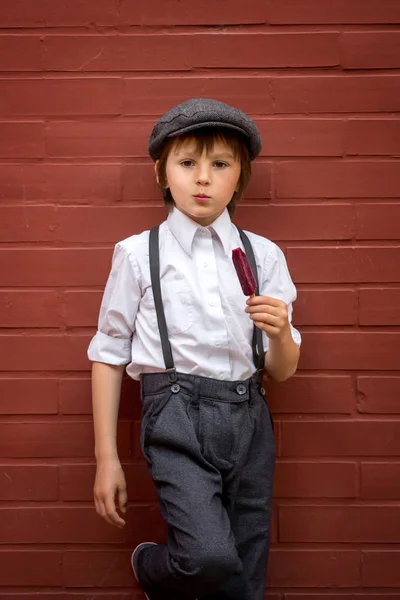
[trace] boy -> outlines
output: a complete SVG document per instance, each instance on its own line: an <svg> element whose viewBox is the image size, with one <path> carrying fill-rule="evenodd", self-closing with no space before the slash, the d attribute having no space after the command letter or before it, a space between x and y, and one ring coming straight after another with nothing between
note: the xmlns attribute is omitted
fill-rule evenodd
<svg viewBox="0 0 400 600"><path fill-rule="evenodd" d="M169 212L167 220L154 230L130 237L116 245L112 267L101 306L98 331L87 352L93 363L92 382L97 471L94 492L96 511L110 523L122 527L124 523L115 506L125 513L127 500L125 479L116 451L116 430L121 380L125 366L130 377L141 380L142 412L141 446L158 493L161 513L168 524L168 544L141 543L131 556L134 573L149 600L223 600L260 600L264 597L275 450L272 422L262 386L263 369L277 381L290 377L298 366L300 335L291 325L292 302L297 296L282 253L274 243L254 234L243 234L229 219L250 177L251 162L261 151L261 140L255 123L243 112L213 99L194 99L174 107L157 122L150 137L149 152L155 163L156 176ZM246 301L233 266L232 249L244 248L259 282L256 294Z"/></svg>

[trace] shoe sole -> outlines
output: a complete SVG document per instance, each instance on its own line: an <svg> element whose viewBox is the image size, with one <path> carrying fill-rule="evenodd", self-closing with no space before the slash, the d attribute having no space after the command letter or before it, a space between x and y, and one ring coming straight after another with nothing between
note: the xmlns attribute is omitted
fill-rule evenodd
<svg viewBox="0 0 400 600"><path fill-rule="evenodd" d="M131 564L134 575L138 583L140 584L140 583L137 572L136 572L134 564L133 557L137 551L138 551L141 546L153 545L157 545L156 543L152 542L144 542L140 544L139 544L134 550L131 557ZM143 591L147 600L151 600L144 590Z"/></svg>

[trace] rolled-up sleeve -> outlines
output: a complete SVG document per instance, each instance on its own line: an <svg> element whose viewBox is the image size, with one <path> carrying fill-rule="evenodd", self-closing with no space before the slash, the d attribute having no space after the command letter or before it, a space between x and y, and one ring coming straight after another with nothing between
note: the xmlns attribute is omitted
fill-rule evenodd
<svg viewBox="0 0 400 600"><path fill-rule="evenodd" d="M293 307L292 304L297 297L297 292L290 275L285 257L282 251L277 245L273 244L270 249L265 258L263 272L263 278L260 287L260 294L278 299L283 301L287 304L289 322L293 339L300 347L301 343L301 335L299 331L293 327L292 322ZM264 346L266 352L269 344L267 335L263 332Z"/></svg>
<svg viewBox="0 0 400 600"><path fill-rule="evenodd" d="M136 317L141 295L140 273L135 258L125 250L122 244L116 244L114 251L111 271L105 289L100 310L98 324L98 331L91 341L88 350L88 357L91 361L102 362L114 365L121 365L128 364L131 360L131 342L134 331Z"/></svg>

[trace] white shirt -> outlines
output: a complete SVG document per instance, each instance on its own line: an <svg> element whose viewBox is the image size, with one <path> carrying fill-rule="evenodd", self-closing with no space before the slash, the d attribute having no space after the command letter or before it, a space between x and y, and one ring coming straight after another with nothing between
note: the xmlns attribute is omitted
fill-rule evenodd
<svg viewBox="0 0 400 600"><path fill-rule="evenodd" d="M238 247L244 249L238 231L231 221L227 210L208 227L202 227L175 208L159 229L160 249L160 275L162 296L174 362L178 372L234 381L249 378L255 371L252 349L253 322L245 311L247 299L243 293L232 260L232 250ZM112 261L112 268L106 285L99 316L98 331L90 343L88 354L90 360L117 365L127 364L127 373L134 379L139 379L141 373L165 371L151 283L149 265L149 230L137 235L132 236L116 244ZM296 290L289 274L284 255L277 245L263 237L247 232L254 251L259 278L260 294L283 300L288 305L289 321L292 315L292 303L296 297ZM301 340L299 332L291 326L293 338L300 346ZM268 338L263 332L264 350L268 351Z"/></svg>

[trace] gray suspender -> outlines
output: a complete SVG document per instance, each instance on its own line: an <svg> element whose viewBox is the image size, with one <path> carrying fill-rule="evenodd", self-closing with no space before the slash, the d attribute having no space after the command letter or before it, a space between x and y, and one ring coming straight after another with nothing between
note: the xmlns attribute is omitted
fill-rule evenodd
<svg viewBox="0 0 400 600"><path fill-rule="evenodd" d="M163 355L166 368L173 376L172 380L176 380L176 374L164 311L161 292L160 279L159 246L159 228L158 226L151 229L149 243L150 269L151 279L157 318L161 341ZM260 378L264 367L264 356L262 335L262 331L254 325L252 344L254 363ZM259 288L258 277L254 253L250 242L247 236L242 230L238 228L239 233L248 259L257 283L256 294L259 295Z"/></svg>

